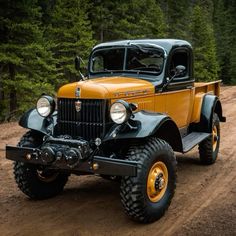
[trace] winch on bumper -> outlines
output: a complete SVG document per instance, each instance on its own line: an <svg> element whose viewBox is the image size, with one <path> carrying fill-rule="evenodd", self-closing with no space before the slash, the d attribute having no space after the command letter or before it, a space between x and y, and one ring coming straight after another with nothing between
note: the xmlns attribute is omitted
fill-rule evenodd
<svg viewBox="0 0 236 236"><path fill-rule="evenodd" d="M39 149L35 148L24 147L6 146L6 158L15 161L29 163L33 164L46 166L51 169L55 169L75 171L94 174L101 174L119 176L136 176L137 168L137 162L100 156L92 154L94 153L90 147L88 142L82 139L70 139L49 137Z"/></svg>

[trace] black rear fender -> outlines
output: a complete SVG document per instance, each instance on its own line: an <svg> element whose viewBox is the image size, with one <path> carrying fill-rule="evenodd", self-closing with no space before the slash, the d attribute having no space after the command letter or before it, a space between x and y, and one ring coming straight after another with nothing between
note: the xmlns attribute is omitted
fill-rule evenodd
<svg viewBox="0 0 236 236"><path fill-rule="evenodd" d="M212 118L214 113L216 113L218 116L221 122L225 122L226 120L226 119L223 115L221 102L220 101L218 97L214 95L205 95L203 101L201 111L201 115L200 122L201 123L197 124L197 131L206 132L212 133Z"/></svg>

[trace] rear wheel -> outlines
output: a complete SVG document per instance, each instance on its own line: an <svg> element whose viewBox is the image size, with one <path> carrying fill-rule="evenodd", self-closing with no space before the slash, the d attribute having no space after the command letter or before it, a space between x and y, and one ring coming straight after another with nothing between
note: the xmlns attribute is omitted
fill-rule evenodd
<svg viewBox="0 0 236 236"><path fill-rule="evenodd" d="M216 160L218 155L220 142L220 123L218 115L215 113L213 114L212 127L212 135L205 140L199 144L199 149L200 159L202 163L207 165L215 163Z"/></svg>
<svg viewBox="0 0 236 236"><path fill-rule="evenodd" d="M14 167L14 174L16 182L19 188L22 192L28 196L33 199L43 199L51 197L56 195L60 193L63 189L68 179L68 174L57 172L53 170L48 170L44 168L46 167L20 162L15 162ZM42 135L31 131L29 131L22 137L18 145L22 147L37 147L42 144Z"/></svg>
<svg viewBox="0 0 236 236"><path fill-rule="evenodd" d="M124 207L125 211L133 220L145 223L152 222L160 218L168 208L173 197L176 185L177 172L176 169L177 164L173 150L165 141L155 138L150 138L147 142L140 146L132 146L128 152L128 160L136 161L138 162L137 177L130 177L128 176L121 179L121 200Z"/></svg>

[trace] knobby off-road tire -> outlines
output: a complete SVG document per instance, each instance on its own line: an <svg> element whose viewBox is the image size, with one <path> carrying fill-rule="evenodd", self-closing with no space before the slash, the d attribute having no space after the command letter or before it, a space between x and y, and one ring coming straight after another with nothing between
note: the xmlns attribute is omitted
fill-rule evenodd
<svg viewBox="0 0 236 236"><path fill-rule="evenodd" d="M203 164L208 165L215 163L216 160L218 155L220 143L220 121L218 116L215 112L213 115L212 126L212 135L199 144L199 149L200 159Z"/></svg>
<svg viewBox="0 0 236 236"><path fill-rule="evenodd" d="M172 198L173 198L176 186L177 172L177 162L173 151L169 144L160 139L154 138L150 138L149 140L138 146L134 146L130 148L127 154L128 161L129 160L138 162L137 175L136 177L124 177L121 181L121 189L120 193L121 197L121 201L124 207L125 211L133 220L144 223L152 222L162 217L169 206Z"/></svg>
<svg viewBox="0 0 236 236"><path fill-rule="evenodd" d="M18 186L21 191L32 199L45 199L56 195L60 193L63 189L68 179L68 174L52 171L45 171L44 168L39 166L21 162L14 162L14 172L15 180ZM17 146L24 147L38 147L42 142L42 136L38 133L30 131L23 136Z"/></svg>

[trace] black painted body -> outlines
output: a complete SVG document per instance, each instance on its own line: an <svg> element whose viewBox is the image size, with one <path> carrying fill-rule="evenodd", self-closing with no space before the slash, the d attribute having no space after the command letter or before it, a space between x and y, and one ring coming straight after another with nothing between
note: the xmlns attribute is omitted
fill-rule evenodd
<svg viewBox="0 0 236 236"><path fill-rule="evenodd" d="M57 112L54 112L50 117L46 118L43 117L39 115L36 109L31 109L24 113L23 116L20 118L19 125L25 128L33 130L38 131L46 135L52 135L57 122Z"/></svg>

